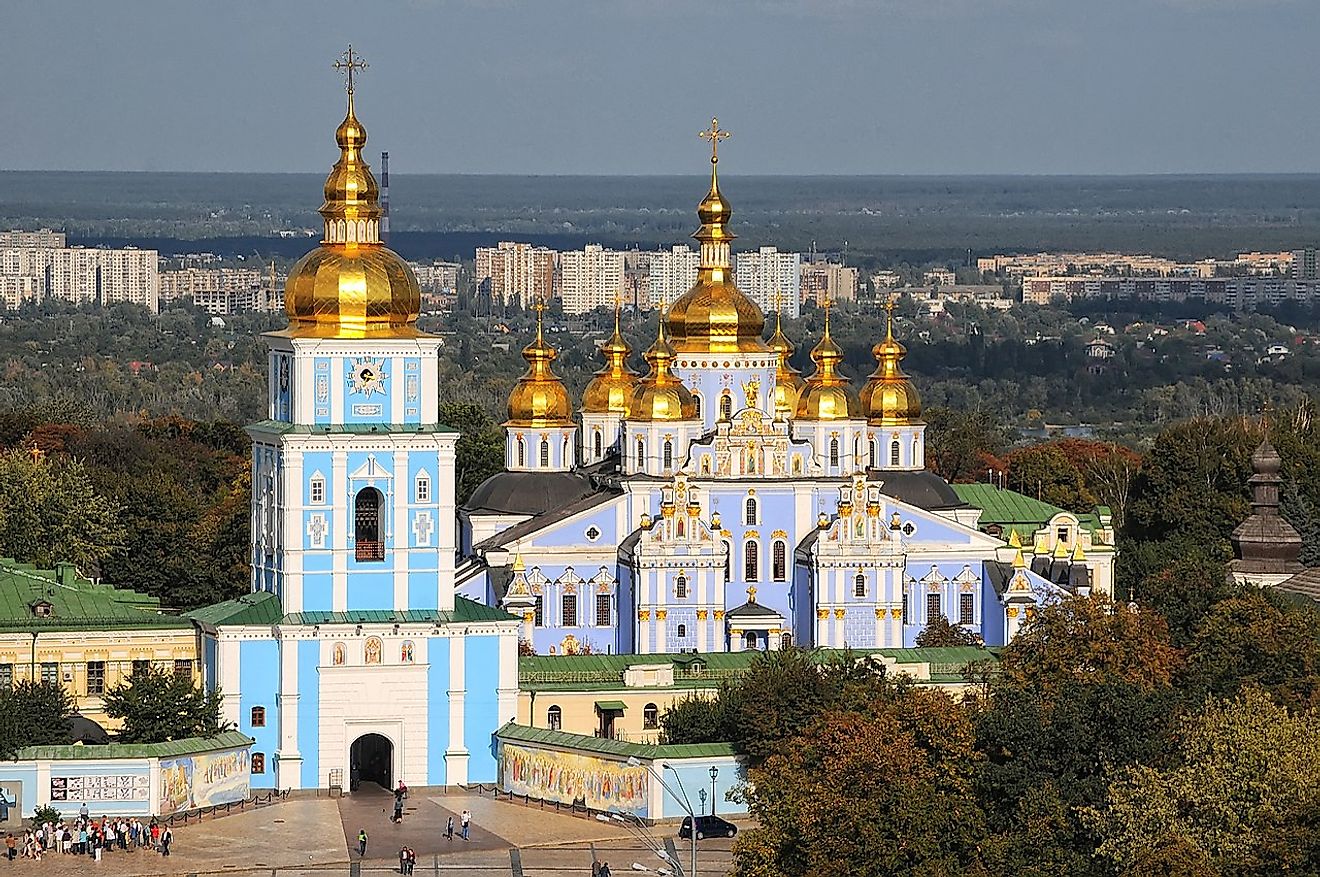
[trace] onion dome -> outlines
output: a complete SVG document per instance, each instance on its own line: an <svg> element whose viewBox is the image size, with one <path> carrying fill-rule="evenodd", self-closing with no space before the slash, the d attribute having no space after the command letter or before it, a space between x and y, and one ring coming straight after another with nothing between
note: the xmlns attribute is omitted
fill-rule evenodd
<svg viewBox="0 0 1320 877"><path fill-rule="evenodd" d="M509 397L507 426L538 427L560 427L573 425L571 404L568 392L560 378L552 372L551 365L558 352L543 339L543 323L544 301L538 301L534 306L537 312L537 335L535 340L521 351L529 367L516 383Z"/></svg>
<svg viewBox="0 0 1320 877"><path fill-rule="evenodd" d="M665 318L662 312L659 322L657 339L645 353L644 358L650 366L648 374L641 378L632 395L629 407L629 421L638 422L675 421L696 419L696 402L691 392L669 368L676 352L665 337Z"/></svg>
<svg viewBox="0 0 1320 877"><path fill-rule="evenodd" d="M347 115L335 133L340 155L324 185L324 202L319 211L325 224L321 245L300 259L290 271L285 288L285 307L289 322L287 334L296 337L358 338L416 337L420 334L415 325L420 311L420 290L413 272L400 256L384 246L379 237L381 210L378 185L361 153L368 136L355 115L351 71L366 66L355 60L350 47L348 66L350 72Z"/></svg>
<svg viewBox="0 0 1320 877"><path fill-rule="evenodd" d="M870 424L888 426L909 425L920 420L922 409L919 393L909 377L902 371L901 362L906 353L906 348L893 337L893 315L894 303L891 299L885 306L887 314L887 330L885 339L873 347L872 352L879 364L862 389L860 396L863 410Z"/></svg>
<svg viewBox="0 0 1320 877"><path fill-rule="evenodd" d="M799 399L806 382L799 372L791 365L790 359L795 349L791 342L782 332L782 313L777 310L775 331L767 343L768 348L778 355L778 364L775 380L775 400L774 411L776 416L785 419L792 417L797 408Z"/></svg>
<svg viewBox="0 0 1320 877"><path fill-rule="evenodd" d="M614 333L600 348L605 364L592 378L583 392L581 408L582 413L605 414L615 414L627 418L632 395L638 382L636 374L627 366L631 348L620 332L620 305L616 299Z"/></svg>
<svg viewBox="0 0 1320 877"><path fill-rule="evenodd" d="M848 379L838 372L838 366L843 358L843 352L830 336L829 323L830 302L827 298L824 303L824 331L821 340L811 352L811 357L816 366L816 371L807 379L797 404L796 418L800 420L827 421L860 418L862 409L859 398Z"/></svg>
<svg viewBox="0 0 1320 877"><path fill-rule="evenodd" d="M733 210L720 191L718 183L718 143L730 133L719 128L717 119L713 119L711 129L700 134L712 141L710 190L697 207L701 226L693 236L700 244L700 260L697 280L693 287L674 301L668 316L668 327L676 351L683 353L706 353L765 352L767 348L762 338L765 320L760 308L735 286L731 268L730 243L735 237L727 226Z"/></svg>

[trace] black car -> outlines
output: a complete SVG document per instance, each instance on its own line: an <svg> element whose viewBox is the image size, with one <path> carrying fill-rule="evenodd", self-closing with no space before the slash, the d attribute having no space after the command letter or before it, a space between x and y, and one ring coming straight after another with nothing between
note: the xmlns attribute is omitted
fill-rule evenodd
<svg viewBox="0 0 1320 877"><path fill-rule="evenodd" d="M703 815L696 817L696 838L699 840L710 837L734 837L737 831L737 826L732 823L713 815ZM690 839L692 830L692 817L685 817L677 835L682 839Z"/></svg>

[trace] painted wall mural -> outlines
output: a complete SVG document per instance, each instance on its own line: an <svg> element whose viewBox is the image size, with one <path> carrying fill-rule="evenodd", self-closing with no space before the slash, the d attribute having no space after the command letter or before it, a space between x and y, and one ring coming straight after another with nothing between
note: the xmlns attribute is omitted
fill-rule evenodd
<svg viewBox="0 0 1320 877"><path fill-rule="evenodd" d="M159 814L163 815L241 801L250 795L250 761L248 749L244 748L161 760L161 784Z"/></svg>
<svg viewBox="0 0 1320 877"><path fill-rule="evenodd" d="M501 749L500 775L502 787L505 792L566 804L578 802L594 809L628 812L641 817L646 817L648 776L644 767L631 767L617 761L546 750L534 750L502 743Z"/></svg>
<svg viewBox="0 0 1320 877"><path fill-rule="evenodd" d="M52 777L50 781L50 801L96 802L101 801L146 801L149 797L149 775L144 774L67 776Z"/></svg>

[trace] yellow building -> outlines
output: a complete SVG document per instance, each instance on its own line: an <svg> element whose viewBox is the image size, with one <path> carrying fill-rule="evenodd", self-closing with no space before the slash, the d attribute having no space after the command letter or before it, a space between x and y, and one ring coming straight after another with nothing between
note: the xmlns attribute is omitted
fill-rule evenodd
<svg viewBox="0 0 1320 877"><path fill-rule="evenodd" d="M762 653L754 651L725 653L526 656L519 659L518 725L644 744L661 743L660 719L671 704L690 696L713 697L722 684L736 680ZM995 653L980 647L854 650L852 654L881 660L893 675L908 675L918 684L939 686L957 697L968 686L963 670L971 663L997 664ZM816 653L823 660L842 652L825 649Z"/></svg>
<svg viewBox="0 0 1320 877"><path fill-rule="evenodd" d="M79 575L72 564L59 564L52 571L0 557L0 687L31 679L60 682L71 696L79 714L111 730L118 724L104 715L102 694L128 678L135 668L150 665L198 680L197 637L190 619L162 613L156 597L95 583Z"/></svg>

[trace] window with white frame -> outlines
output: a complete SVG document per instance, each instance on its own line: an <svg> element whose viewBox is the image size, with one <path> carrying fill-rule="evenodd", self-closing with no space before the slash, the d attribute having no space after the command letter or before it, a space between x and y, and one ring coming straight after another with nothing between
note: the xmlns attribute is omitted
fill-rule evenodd
<svg viewBox="0 0 1320 877"><path fill-rule="evenodd" d="M421 503L426 503L430 502L431 496L431 481L428 475L422 474L417 475L415 483L415 492L416 502Z"/></svg>
<svg viewBox="0 0 1320 877"><path fill-rule="evenodd" d="M311 504L318 505L325 503L326 486L325 479L318 475L312 478L309 483L309 500Z"/></svg>

